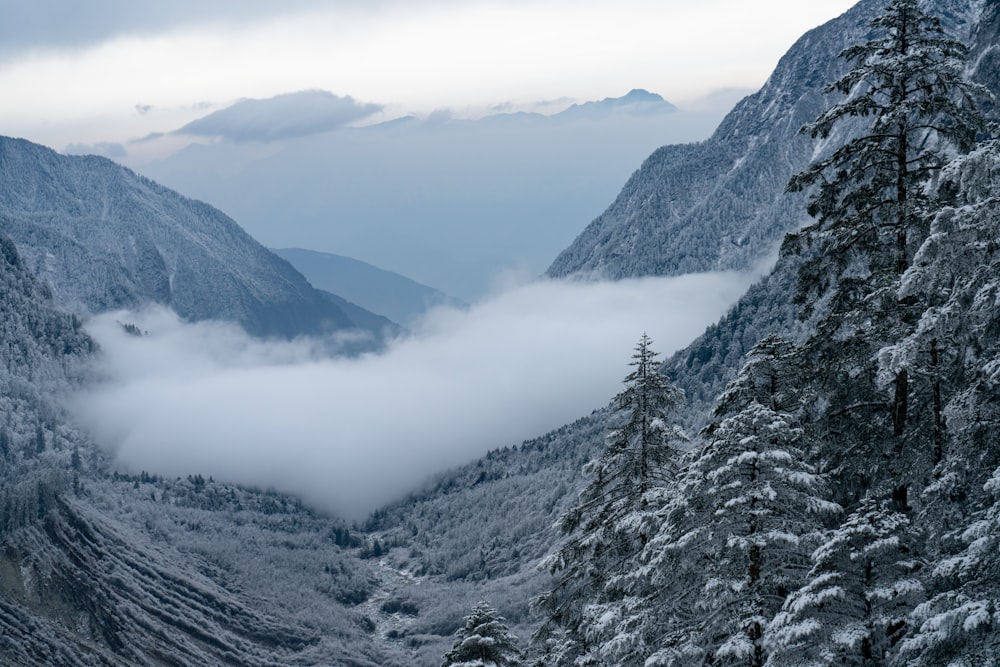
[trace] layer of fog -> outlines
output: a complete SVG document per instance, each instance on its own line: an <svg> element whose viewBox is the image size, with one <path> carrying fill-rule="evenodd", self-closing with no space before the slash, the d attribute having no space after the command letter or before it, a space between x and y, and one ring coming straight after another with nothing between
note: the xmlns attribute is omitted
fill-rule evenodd
<svg viewBox="0 0 1000 667"><path fill-rule="evenodd" d="M620 389L635 343L644 330L653 337L656 349L665 354L684 346L722 314L747 289L751 275L722 273L604 283L542 281L513 287L466 310L434 310L411 337L394 342L384 353L355 359L326 359L315 341L267 343L251 339L232 326L215 323L184 324L164 310L107 315L94 319L88 327L103 349L99 370L105 380L77 396L73 404L81 421L124 468L170 476L198 475L297 493L318 507L356 519L414 488L433 473L474 459L494 448L513 445L563 425L607 403ZM148 336L128 336L119 322L135 322Z"/></svg>
<svg viewBox="0 0 1000 667"><path fill-rule="evenodd" d="M476 121L456 119L444 111L425 119L406 119L377 126L350 128L277 142L221 141L192 145L164 160L146 164L129 164L145 175L185 195L208 202L237 220L244 229L268 247L297 247L349 256L398 273L468 302L487 294L491 276L514 268L539 276L580 231L612 203L631 174L661 145L707 139L728 107L707 111L641 115L624 114L582 119L554 119L538 115L490 117Z"/></svg>

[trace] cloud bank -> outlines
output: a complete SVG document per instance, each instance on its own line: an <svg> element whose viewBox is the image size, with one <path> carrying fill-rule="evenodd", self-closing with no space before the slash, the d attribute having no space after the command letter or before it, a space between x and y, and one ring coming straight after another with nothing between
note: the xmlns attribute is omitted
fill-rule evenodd
<svg viewBox="0 0 1000 667"><path fill-rule="evenodd" d="M219 21L234 22L268 18L293 11L324 6L329 3L322 0L287 0L279 4L268 0L174 0L162 3L144 3L131 0L89 0L85 4L75 0L35 0L28 2L13 0L0 0L4 20L0 24L0 58L21 49L42 48L68 49L84 46L123 35L155 33L170 29Z"/></svg>
<svg viewBox="0 0 1000 667"><path fill-rule="evenodd" d="M380 104L361 104L349 96L343 97L322 90L309 90L281 95L262 100L247 99L191 122L177 130L176 134L210 137L217 137L238 141L271 141L305 136L330 131L372 115L384 109Z"/></svg>
<svg viewBox="0 0 1000 667"><path fill-rule="evenodd" d="M603 405L619 391L635 342L644 330L654 338L656 350L666 354L685 345L731 306L752 280L748 274L705 274L610 283L538 282L515 287L464 311L444 308L432 312L412 336L395 342L385 353L354 359L325 359L315 342L266 343L250 339L237 329L216 323L182 324L168 311L108 315L94 319L89 328L104 350L100 368L105 380L75 398L73 407L82 422L125 468L175 476L198 473L234 482L275 488L300 495L313 505L356 519L409 491L435 472L472 460L494 448L515 444L563 425ZM150 334L139 339L125 334L116 321L133 321Z"/></svg>

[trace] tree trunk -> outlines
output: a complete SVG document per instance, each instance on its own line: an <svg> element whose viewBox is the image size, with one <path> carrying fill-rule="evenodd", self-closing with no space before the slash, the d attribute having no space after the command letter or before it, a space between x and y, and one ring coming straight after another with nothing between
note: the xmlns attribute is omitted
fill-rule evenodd
<svg viewBox="0 0 1000 667"><path fill-rule="evenodd" d="M906 426L908 403L908 374L906 369L903 369L898 372L894 382L895 386L895 394L893 399L892 408L893 432L896 437L902 436Z"/></svg>

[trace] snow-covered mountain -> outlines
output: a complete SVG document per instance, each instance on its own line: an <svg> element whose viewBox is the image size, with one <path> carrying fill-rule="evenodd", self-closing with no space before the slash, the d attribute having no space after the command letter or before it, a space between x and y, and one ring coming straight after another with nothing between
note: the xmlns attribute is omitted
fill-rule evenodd
<svg viewBox="0 0 1000 667"><path fill-rule="evenodd" d="M546 271L554 278L579 273L615 279L651 275L673 275L691 272L748 268L777 246L784 234L805 222L805 194L783 192L789 178L803 169L814 156L814 144L798 130L828 106L821 89L842 74L844 66L836 54L866 36L868 20L885 4L879 0L863 0L841 16L804 34L782 58L762 89L738 103L710 138L700 143L664 146L651 154L629 180L609 208L586 227L570 246L563 250ZM949 29L963 39L968 36L981 3L974 0L936 0L927 4ZM836 146L849 130L845 125L828 143Z"/></svg>
<svg viewBox="0 0 1000 667"><path fill-rule="evenodd" d="M336 304L312 287L296 270L255 241L232 220L210 205L186 198L104 158L93 156L63 156L27 141L0 137L0 231L10 236L27 264L52 291L59 306L79 314L138 307L150 302L167 305L187 320L215 319L237 322L253 334L289 336L321 333L352 328L356 325Z"/></svg>
<svg viewBox="0 0 1000 667"><path fill-rule="evenodd" d="M394 272L381 269L366 262L343 256L298 248L272 249L275 254L289 262L317 288L337 293L341 296L371 312L379 314L405 326L409 326L429 309L440 305L463 307L462 302L439 291Z"/></svg>

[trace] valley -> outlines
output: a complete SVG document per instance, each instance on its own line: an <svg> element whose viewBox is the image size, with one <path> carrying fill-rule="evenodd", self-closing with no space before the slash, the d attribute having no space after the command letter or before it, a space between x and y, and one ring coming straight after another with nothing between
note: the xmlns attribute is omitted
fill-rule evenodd
<svg viewBox="0 0 1000 667"><path fill-rule="evenodd" d="M963 667L997 661L1000 452L996 446L998 355L996 209L1000 152L995 139L999 2L862 0L844 14L800 37L762 88L739 102L707 140L657 148L627 180L615 200L553 259L545 277L470 305L402 276L340 256L300 249L270 251L214 206L188 198L103 157L63 155L29 141L0 137L0 600L0 663L15 665L341 665L353 667L440 665L473 609L485 600L516 638L525 665L944 665ZM878 136L878 112L851 114L832 81L856 91L852 73L887 56L843 57L844 49L896 38L902 15L926 32L933 70L963 95L921 98L947 129L932 135L915 119L924 142L905 143L900 190L875 167L854 162ZM527 324L509 330L489 313L500 304Z"/></svg>

